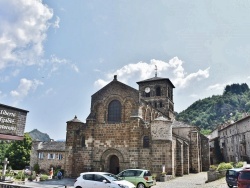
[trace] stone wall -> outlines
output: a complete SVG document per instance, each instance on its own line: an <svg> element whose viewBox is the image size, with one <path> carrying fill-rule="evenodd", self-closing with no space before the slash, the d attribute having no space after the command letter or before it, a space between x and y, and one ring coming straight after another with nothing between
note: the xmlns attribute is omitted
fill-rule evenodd
<svg viewBox="0 0 250 188"><path fill-rule="evenodd" d="M191 139L190 148L190 168L191 172L196 173L200 172L200 164L201 166L200 159L200 150L199 139L199 135L197 131L191 131L190 134L190 141Z"/></svg>
<svg viewBox="0 0 250 188"><path fill-rule="evenodd" d="M183 149L183 141L179 139L177 139L176 142L176 176L183 176L184 172L184 164Z"/></svg>
<svg viewBox="0 0 250 188"><path fill-rule="evenodd" d="M30 158L30 166L33 168L35 164L38 164L41 170L44 170L45 172L49 172L50 168L53 167L61 167L61 169L64 169L66 155L65 154L65 143L63 142L57 142L51 141L53 142L47 142L33 141L32 144L32 146ZM39 154L40 152L40 156Z"/></svg>
<svg viewBox="0 0 250 188"><path fill-rule="evenodd" d="M33 188L35 187L24 185L17 185L13 184L5 183L0 182L0 188Z"/></svg>
<svg viewBox="0 0 250 188"><path fill-rule="evenodd" d="M210 155L209 140L208 138L201 134L200 136L201 144L201 151L202 167L202 171L208 171L210 166Z"/></svg>

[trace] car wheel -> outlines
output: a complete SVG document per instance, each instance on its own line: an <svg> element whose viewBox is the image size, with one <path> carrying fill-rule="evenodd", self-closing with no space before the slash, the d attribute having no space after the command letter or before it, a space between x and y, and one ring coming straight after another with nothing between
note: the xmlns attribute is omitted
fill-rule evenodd
<svg viewBox="0 0 250 188"><path fill-rule="evenodd" d="M233 188L233 185L228 184L228 186L229 188Z"/></svg>
<svg viewBox="0 0 250 188"><path fill-rule="evenodd" d="M139 183L137 186L137 188L145 188L145 185L143 183Z"/></svg>
<svg viewBox="0 0 250 188"><path fill-rule="evenodd" d="M77 186L76 188L83 188L81 186Z"/></svg>

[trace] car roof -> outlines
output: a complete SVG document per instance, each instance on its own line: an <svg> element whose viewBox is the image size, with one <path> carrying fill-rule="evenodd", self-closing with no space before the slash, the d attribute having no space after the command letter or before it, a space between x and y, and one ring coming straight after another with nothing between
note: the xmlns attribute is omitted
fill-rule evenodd
<svg viewBox="0 0 250 188"><path fill-rule="evenodd" d="M232 169L228 169L229 172L229 170L232 171L238 171L236 172L244 170L243 168L234 168Z"/></svg>
<svg viewBox="0 0 250 188"><path fill-rule="evenodd" d="M145 171L149 171L151 170L143 169L126 169L122 171L133 170L138 170Z"/></svg>
<svg viewBox="0 0 250 188"><path fill-rule="evenodd" d="M249 168L246 168L241 171L245 171L249 172L250 170Z"/></svg>
<svg viewBox="0 0 250 188"><path fill-rule="evenodd" d="M101 174L99 175L107 174L111 174L107 172L84 172L82 173L81 174L81 175L88 174Z"/></svg>

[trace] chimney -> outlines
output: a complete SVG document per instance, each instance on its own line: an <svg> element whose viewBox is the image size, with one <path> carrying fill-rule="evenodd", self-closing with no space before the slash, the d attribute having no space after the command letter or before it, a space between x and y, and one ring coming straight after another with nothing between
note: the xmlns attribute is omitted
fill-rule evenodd
<svg viewBox="0 0 250 188"><path fill-rule="evenodd" d="M117 81L117 75L114 75L114 77L113 81Z"/></svg>

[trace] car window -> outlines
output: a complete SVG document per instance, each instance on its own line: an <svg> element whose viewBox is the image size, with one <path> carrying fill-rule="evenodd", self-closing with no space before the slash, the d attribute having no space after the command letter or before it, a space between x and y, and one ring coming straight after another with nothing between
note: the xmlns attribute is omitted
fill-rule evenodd
<svg viewBox="0 0 250 188"><path fill-rule="evenodd" d="M240 179L249 180L250 180L250 172L242 172L240 175Z"/></svg>
<svg viewBox="0 0 250 188"><path fill-rule="evenodd" d="M98 174L95 174L94 179L96 181L102 182L102 181L107 179L102 176Z"/></svg>
<svg viewBox="0 0 250 188"><path fill-rule="evenodd" d="M135 171L133 170L128 170L123 172L123 177L131 177L135 176Z"/></svg>
<svg viewBox="0 0 250 188"><path fill-rule="evenodd" d="M139 170L135 170L134 172L134 176L140 176L143 171Z"/></svg>
<svg viewBox="0 0 250 188"><path fill-rule="evenodd" d="M144 176L151 176L151 172L149 171L145 171L144 174Z"/></svg>
<svg viewBox="0 0 250 188"><path fill-rule="evenodd" d="M83 179L88 180L94 181L94 174L84 174L83 177Z"/></svg>

